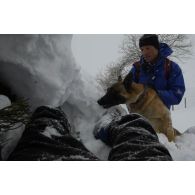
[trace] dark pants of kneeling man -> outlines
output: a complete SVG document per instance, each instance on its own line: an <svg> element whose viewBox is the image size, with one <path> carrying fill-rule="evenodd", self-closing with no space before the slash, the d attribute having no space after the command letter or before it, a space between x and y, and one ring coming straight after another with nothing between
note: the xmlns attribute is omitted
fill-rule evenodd
<svg viewBox="0 0 195 195"><path fill-rule="evenodd" d="M27 124L23 134L17 146L7 160L25 161L44 160L48 161L55 160L77 161L81 160L88 161L99 160L96 156L86 149L86 148L82 143L71 136L70 131L70 125L65 114L62 110L57 108L55 109L44 106L41 106L35 110L28 125ZM135 114L129 114L113 121L105 127L102 127L106 137L104 137L104 142L112 148L109 155L108 160L117 161L121 160L123 161L127 160L132 161L140 161L151 160L156 161L173 160L167 149L160 143L154 130L150 124L142 116ZM53 134L49 134L52 130Z"/></svg>

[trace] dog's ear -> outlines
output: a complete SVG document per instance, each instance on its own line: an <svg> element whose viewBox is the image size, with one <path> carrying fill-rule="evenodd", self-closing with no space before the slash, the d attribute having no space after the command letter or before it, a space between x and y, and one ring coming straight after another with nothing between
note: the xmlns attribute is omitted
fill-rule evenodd
<svg viewBox="0 0 195 195"><path fill-rule="evenodd" d="M130 89L132 84L133 78L133 74L130 72L125 78L123 82L123 84L126 90L129 91L130 91Z"/></svg>
<svg viewBox="0 0 195 195"><path fill-rule="evenodd" d="M120 74L118 77L118 82L122 82L122 76Z"/></svg>

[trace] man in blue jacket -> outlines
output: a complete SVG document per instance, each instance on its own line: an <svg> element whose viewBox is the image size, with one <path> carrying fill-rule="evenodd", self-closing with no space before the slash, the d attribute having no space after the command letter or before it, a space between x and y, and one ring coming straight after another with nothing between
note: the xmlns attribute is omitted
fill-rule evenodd
<svg viewBox="0 0 195 195"><path fill-rule="evenodd" d="M145 34L140 38L139 42L139 46L141 50L142 54L140 61L133 64L133 68L129 71L133 73L133 80L138 83L141 83L148 86L152 87L157 93L166 106L170 109L170 106L179 104L183 96L185 91L185 87L183 75L179 65L172 61L166 58L173 52L169 46L164 43L159 43L158 36L154 34Z"/></svg>

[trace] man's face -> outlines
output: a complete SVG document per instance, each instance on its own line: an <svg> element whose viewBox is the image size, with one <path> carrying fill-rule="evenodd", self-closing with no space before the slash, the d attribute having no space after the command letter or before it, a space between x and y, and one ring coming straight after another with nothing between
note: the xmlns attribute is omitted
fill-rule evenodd
<svg viewBox="0 0 195 195"><path fill-rule="evenodd" d="M146 62L147 62L151 63L155 61L158 55L158 51L155 47L150 45L145 45L147 46L142 46L141 49L142 54Z"/></svg>

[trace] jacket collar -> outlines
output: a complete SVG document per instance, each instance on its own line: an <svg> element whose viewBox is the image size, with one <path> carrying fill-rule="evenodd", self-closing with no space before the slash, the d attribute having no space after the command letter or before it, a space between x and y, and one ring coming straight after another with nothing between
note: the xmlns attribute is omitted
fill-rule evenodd
<svg viewBox="0 0 195 195"><path fill-rule="evenodd" d="M169 46L165 43L160 43L160 51L159 49L160 56L164 57L165 58L166 58L172 54L173 52L173 50L169 47L171 46Z"/></svg>

